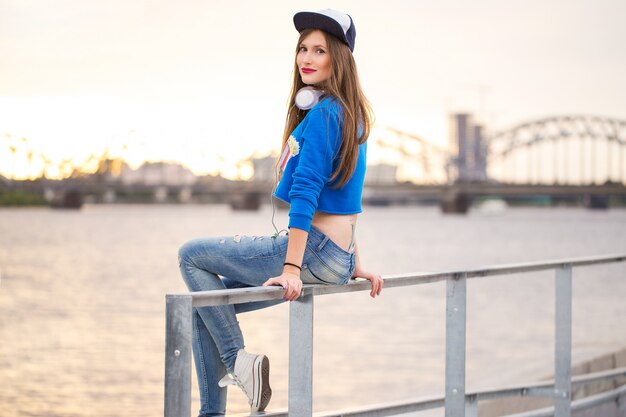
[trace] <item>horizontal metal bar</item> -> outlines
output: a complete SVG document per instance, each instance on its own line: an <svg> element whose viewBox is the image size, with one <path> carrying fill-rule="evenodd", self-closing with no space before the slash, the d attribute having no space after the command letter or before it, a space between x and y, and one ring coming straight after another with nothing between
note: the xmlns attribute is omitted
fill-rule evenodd
<svg viewBox="0 0 626 417"><path fill-rule="evenodd" d="M572 377L572 388L583 386L593 382L624 376L626 376L626 367L622 367L593 373L578 375Z"/></svg>
<svg viewBox="0 0 626 417"><path fill-rule="evenodd" d="M473 392L481 401L506 397L517 396L546 396L551 397L554 392L554 380L546 380L546 381L526 383L527 384L517 384L503 388L493 389L483 389ZM597 381L606 380L626 376L626 367L622 367L609 370L581 375L572 376L572 388L580 387Z"/></svg>
<svg viewBox="0 0 626 417"><path fill-rule="evenodd" d="M277 287L248 287L250 288L230 289L192 292L193 300L193 307L201 307L228 304L233 304L244 303L254 301L261 301L281 299L284 293L284 289Z"/></svg>
<svg viewBox="0 0 626 417"><path fill-rule="evenodd" d="M554 417L554 407L546 407L548 408L544 408L526 412L508 415L504 416L507 417Z"/></svg>
<svg viewBox="0 0 626 417"><path fill-rule="evenodd" d="M287 409L278 409L273 411L267 412L268 411L255 413L249 412L231 413L227 412L227 417L288 417L288 413Z"/></svg>
<svg viewBox="0 0 626 417"><path fill-rule="evenodd" d="M444 407L444 397L438 398L425 399L411 402L401 402L381 404L364 407L358 407L334 411L321 412L313 414L317 417L374 417L391 416L411 412L428 410Z"/></svg>
<svg viewBox="0 0 626 417"><path fill-rule="evenodd" d="M317 412L312 415L316 417L338 417L391 416L414 411L422 411L444 407L444 397L427 397L410 401L392 402L372 405L361 407L354 407L338 410ZM263 413L263 417L288 417L288 410L275 410L277 411ZM236 417L240 417L249 416L249 417L258 416L257 414L249 414L237 414Z"/></svg>
<svg viewBox="0 0 626 417"><path fill-rule="evenodd" d="M285 290L280 287L272 286L274 287L255 287L207 291L202 291L187 293L193 297L193 307L200 307L227 304L233 304L244 303L254 301L260 301L282 299ZM307 284L303 286L302 296L311 295L327 295L331 294L370 290L370 281L360 280L353 280L349 283L345 285L315 285ZM424 284L435 282L444 281L449 274L430 274L423 277L417 275L395 276L389 276L385 278L385 288Z"/></svg>
<svg viewBox="0 0 626 417"><path fill-rule="evenodd" d="M444 396L396 402L370 405L370 406L315 413L316 417L347 416L385 416L409 412L425 410L444 407ZM506 397L539 396L551 397L554 392L554 380L543 381L516 385L498 389L490 389L468 392L467 396L476 396L479 401ZM579 387L594 382L626 376L626 367L581 375L572 377L572 387ZM287 416L287 411L277 411L270 413L266 413L263 417L278 417Z"/></svg>
<svg viewBox="0 0 626 417"><path fill-rule="evenodd" d="M566 265L570 265L573 267L585 266L626 261L626 255L622 254L609 254L611 255L596 256L575 258L559 259L544 261L529 262L504 265L489 266L466 270L467 278L494 275L502 275L515 273L539 271L540 270L549 270Z"/></svg>
<svg viewBox="0 0 626 417"><path fill-rule="evenodd" d="M587 409L613 401L616 401L619 397L626 396L626 384L614 390L604 392L571 402L571 411L579 411ZM547 407L545 408L519 413L507 415L506 417L550 417L554 415L554 407Z"/></svg>
<svg viewBox="0 0 626 417"><path fill-rule="evenodd" d="M265 412L261 414L253 414L245 413L233 414L229 414L229 416L234 417L253 417L251 416L258 417L260 416L265 417L288 417L288 412L285 408L285 410L279 410L271 412Z"/></svg>
<svg viewBox="0 0 626 417"><path fill-rule="evenodd" d="M620 387L611 391L607 391L574 401L572 404L572 411L578 411L590 408L599 405L606 403L612 400L617 400L619 397L626 396L626 384Z"/></svg>
<svg viewBox="0 0 626 417"><path fill-rule="evenodd" d="M567 264L574 267L626 261L626 255L622 254L563 259L481 267L472 269L399 275L385 276L385 288L390 288L424 284L443 281L450 277L465 274L467 278L473 278L548 270ZM281 299L284 291L281 287L252 287L248 288L207 291L179 294L184 295L190 294L193 298L193 306L198 307L228 304L235 304L249 302ZM370 285L368 281L360 280L353 280L345 285L305 285L303 289L303 295L325 295L358 291L370 291Z"/></svg>

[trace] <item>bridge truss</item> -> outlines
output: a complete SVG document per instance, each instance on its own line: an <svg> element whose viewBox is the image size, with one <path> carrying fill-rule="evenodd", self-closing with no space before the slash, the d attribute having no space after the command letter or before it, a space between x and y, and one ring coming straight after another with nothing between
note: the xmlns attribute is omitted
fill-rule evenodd
<svg viewBox="0 0 626 417"><path fill-rule="evenodd" d="M488 142L488 170L490 178L507 183L579 185L590 185L610 183L626 184L626 121L596 116L556 116L533 121L521 124L511 129L492 135Z"/></svg>
<svg viewBox="0 0 626 417"><path fill-rule="evenodd" d="M420 136L391 127L386 126L376 132L378 133L372 138L376 145L381 149L389 151L398 155L397 166L401 171L400 176L408 177L414 179L419 177L419 183L425 185L433 185L444 184L448 182L448 175L447 168L450 162L450 156L448 150L436 145Z"/></svg>

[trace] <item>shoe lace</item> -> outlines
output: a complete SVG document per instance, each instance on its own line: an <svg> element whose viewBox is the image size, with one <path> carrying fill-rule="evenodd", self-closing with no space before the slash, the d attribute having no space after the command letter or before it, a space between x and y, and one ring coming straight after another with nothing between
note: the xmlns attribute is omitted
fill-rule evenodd
<svg viewBox="0 0 626 417"><path fill-rule="evenodd" d="M229 385L236 385L245 393L248 398L249 405L252 403L252 397L247 391L240 379L234 374L227 373L224 377L222 377L218 383L218 386L225 387Z"/></svg>

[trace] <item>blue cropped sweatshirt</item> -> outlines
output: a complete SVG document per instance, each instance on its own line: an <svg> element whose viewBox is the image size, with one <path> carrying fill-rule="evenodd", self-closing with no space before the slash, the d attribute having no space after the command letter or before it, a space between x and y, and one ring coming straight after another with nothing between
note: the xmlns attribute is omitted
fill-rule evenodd
<svg viewBox="0 0 626 417"><path fill-rule="evenodd" d="M329 97L325 97L316 106L309 110L302 122L295 128L291 135L299 144L299 152L288 160L281 179L275 191L275 196L290 204L289 219L289 228L293 227L309 231L315 210L336 214L352 214L361 212L361 200L366 167L366 159L367 143L358 145L359 153L355 171L347 183L340 188L333 188L337 180L330 182L330 178L337 167L343 121L341 104Z"/></svg>

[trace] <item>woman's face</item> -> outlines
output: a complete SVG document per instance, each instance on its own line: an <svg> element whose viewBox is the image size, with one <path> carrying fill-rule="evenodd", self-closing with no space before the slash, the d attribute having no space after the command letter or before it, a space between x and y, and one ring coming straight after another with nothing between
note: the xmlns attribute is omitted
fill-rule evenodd
<svg viewBox="0 0 626 417"><path fill-rule="evenodd" d="M331 64L326 41L324 34L319 30L314 30L305 37L300 44L296 58L296 63L298 67L301 78L304 84L311 85L317 85L327 80L331 74Z"/></svg>

